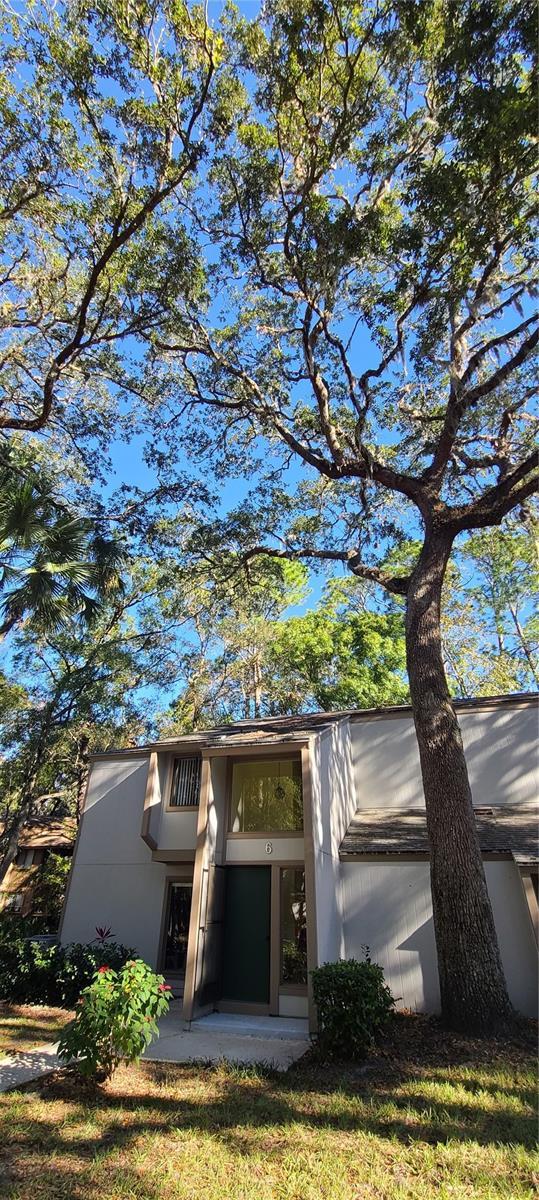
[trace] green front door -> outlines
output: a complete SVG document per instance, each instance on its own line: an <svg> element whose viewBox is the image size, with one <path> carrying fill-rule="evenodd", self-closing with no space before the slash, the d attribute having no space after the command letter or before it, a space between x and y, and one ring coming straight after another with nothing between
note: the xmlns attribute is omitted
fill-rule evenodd
<svg viewBox="0 0 539 1200"><path fill-rule="evenodd" d="M264 866L238 867L227 868L225 916L222 1000L235 1002L269 1005L270 969L270 920L271 868Z"/></svg>

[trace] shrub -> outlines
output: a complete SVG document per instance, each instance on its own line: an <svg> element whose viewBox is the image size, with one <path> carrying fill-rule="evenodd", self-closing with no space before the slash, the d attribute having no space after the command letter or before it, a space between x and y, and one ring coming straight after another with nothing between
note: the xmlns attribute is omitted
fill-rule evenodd
<svg viewBox="0 0 539 1200"><path fill-rule="evenodd" d="M52 852L47 855L43 866L37 869L32 899L32 911L43 919L44 926L48 931L55 932L59 925L68 877L71 867L71 858Z"/></svg>
<svg viewBox="0 0 539 1200"><path fill-rule="evenodd" d="M116 969L121 968L135 953L134 949L115 943L93 945L73 944L63 947L57 944L43 945L21 937L12 937L8 940L0 942L0 999L14 1003L28 1003L47 1004L63 1007L73 1007L83 990L91 981L97 969L105 963Z"/></svg>
<svg viewBox="0 0 539 1200"><path fill-rule="evenodd" d="M384 980L382 968L371 961L367 950L365 961L350 960L328 963L312 971L314 1001L317 1007L319 1024L318 1045L322 1055L330 1058L359 1060L364 1058L387 1024L394 1006L394 1001L390 991Z"/></svg>
<svg viewBox="0 0 539 1200"><path fill-rule="evenodd" d="M59 1054L62 1059L71 1062L83 1074L100 1081L109 1078L122 1059L131 1062L138 1060L151 1039L158 1034L156 1019L166 1011L172 994L162 976L155 974L141 959L128 961L119 972L104 964L97 971L91 984L85 988L78 1001L75 1019L62 1034L59 1045Z"/></svg>
<svg viewBox="0 0 539 1200"><path fill-rule="evenodd" d="M45 917L32 915L23 917L21 914L9 912L4 909L0 914L0 948L5 942L10 942L18 938L23 938L47 933L46 925L47 923Z"/></svg>

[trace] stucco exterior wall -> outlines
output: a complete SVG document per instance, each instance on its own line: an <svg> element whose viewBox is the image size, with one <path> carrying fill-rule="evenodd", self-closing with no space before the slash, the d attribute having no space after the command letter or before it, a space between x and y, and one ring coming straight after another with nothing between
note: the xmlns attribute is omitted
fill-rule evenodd
<svg viewBox="0 0 539 1200"><path fill-rule="evenodd" d="M440 1003L428 862L402 863L391 859L387 862L349 862L341 865L345 914L344 927L346 957L363 958L363 945L368 945L372 959L380 964L399 1008L433 1012L439 1011ZM510 997L515 1008L526 1016L537 1016L537 951L517 867L512 861L489 861L484 864Z"/></svg>
<svg viewBox="0 0 539 1200"><path fill-rule="evenodd" d="M227 768L226 759L217 757L208 761L209 777L206 832L200 860L201 880L198 920L193 929L193 937L196 944L196 966L194 983L195 993L195 1013L211 1008L218 992L218 985L221 973L222 929L224 905L224 871L222 867L223 855Z"/></svg>
<svg viewBox="0 0 539 1200"><path fill-rule="evenodd" d="M279 994L279 1011L278 1015L282 1017L308 1018L308 1000L307 996Z"/></svg>
<svg viewBox="0 0 539 1200"><path fill-rule="evenodd" d="M184 812L180 809L176 811L162 811L160 827L157 842L160 851L171 850L194 850L196 846L198 813L195 809Z"/></svg>
<svg viewBox="0 0 539 1200"><path fill-rule="evenodd" d="M325 736L315 739L311 752L312 798L312 830L316 903L317 958L318 964L338 959L344 955L343 903L339 854L339 845L356 806L353 784L351 746L348 720L333 726Z"/></svg>
<svg viewBox="0 0 539 1200"><path fill-rule="evenodd" d="M537 947L518 869L512 861L491 861L485 863L485 870L503 964L510 997L515 1008L526 1016L537 1018L538 1007Z"/></svg>
<svg viewBox="0 0 539 1200"><path fill-rule="evenodd" d="M95 938L95 926L110 926L115 940L131 946L152 966L157 966L166 877L171 869L165 864L152 862L151 853L140 836L141 823L149 759L145 757L110 760L99 760L92 764L86 803L79 834L61 929L62 945L76 941L88 942Z"/></svg>
<svg viewBox="0 0 539 1200"><path fill-rule="evenodd" d="M170 811L167 807L170 794L172 771L174 756L168 753L159 752L157 756L158 769L156 783L150 805L149 832L160 851L173 850L194 850L196 845L198 812L192 808L186 811L179 809Z"/></svg>
<svg viewBox="0 0 539 1200"><path fill-rule="evenodd" d="M517 704L513 707L500 706L485 710L460 711L458 715L463 739L475 806L534 805L539 791L539 765L536 751L538 715L536 705ZM412 715L395 717L389 716L354 718L350 723L354 778L358 806L366 808L419 808L424 806L420 766Z"/></svg>

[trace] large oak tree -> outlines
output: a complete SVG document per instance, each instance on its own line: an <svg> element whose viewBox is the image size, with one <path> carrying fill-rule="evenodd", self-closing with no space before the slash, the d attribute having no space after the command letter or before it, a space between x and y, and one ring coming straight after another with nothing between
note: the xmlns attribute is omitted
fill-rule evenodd
<svg viewBox="0 0 539 1200"><path fill-rule="evenodd" d="M1 436L69 439L95 471L127 405L130 425L148 411L157 429L154 464L164 476L184 448L192 459L209 457L217 474L258 472L259 484L228 519L201 531L193 546L229 565L261 554L333 563L405 600L408 673L422 767L431 851L432 889L444 1016L457 1027L492 1028L511 1017L477 838L461 737L443 669L439 605L446 568L457 537L502 522L508 513L528 504L536 483L531 417L532 363L539 333L533 303L534 9L511 0L273 0L249 21L227 9L217 35L200 9L178 0L81 3L72 5L29 3L20 17L7 8L5 74L0 95L4 127L0 216L2 272ZM399 565L399 549L412 538L421 547L410 571Z"/></svg>
<svg viewBox="0 0 539 1200"><path fill-rule="evenodd" d="M270 0L261 20L234 22L233 42L246 93L233 134L214 161L210 188L193 207L193 223L211 242L207 311L173 304L168 331L151 339L152 380L179 441L209 453L220 470L237 470L258 459L260 486L231 518L200 534L204 552L220 557L228 546L248 560L258 553L343 563L355 574L405 598L407 665L426 801L434 917L444 1018L457 1028L492 1029L510 1020L511 1013L478 841L461 734L444 672L440 630L441 590L455 538L499 523L513 510L528 503L537 481L531 415L533 354L539 335L533 293L533 13L527 3L498 0L398 2L334 0ZM410 530L421 546L411 571L391 570L392 553ZM307 468L298 481L296 462Z"/></svg>

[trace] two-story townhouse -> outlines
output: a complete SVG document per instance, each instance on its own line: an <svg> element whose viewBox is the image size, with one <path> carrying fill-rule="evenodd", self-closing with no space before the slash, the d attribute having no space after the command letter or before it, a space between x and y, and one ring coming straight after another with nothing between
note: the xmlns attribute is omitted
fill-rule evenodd
<svg viewBox="0 0 539 1200"><path fill-rule="evenodd" d="M419 762L411 711L407 706L381 710L317 714L242 722L94 758L61 929L62 942L92 940L97 925L104 925L166 976L183 999L183 1018L189 1021L211 1010L308 1017L313 1028L315 1016L309 993L309 971L322 962L361 955L366 944L403 1008L437 1011L439 996L429 877L429 854ZM513 1004L525 1015L537 1013L537 858L536 699L526 696L457 702L471 782L478 829L504 966Z"/></svg>

